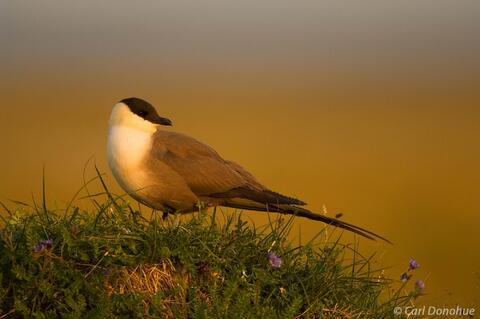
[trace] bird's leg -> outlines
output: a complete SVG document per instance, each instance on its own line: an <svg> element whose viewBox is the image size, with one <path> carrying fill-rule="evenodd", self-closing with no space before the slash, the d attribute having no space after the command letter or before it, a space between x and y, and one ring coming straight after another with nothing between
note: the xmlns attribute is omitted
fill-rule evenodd
<svg viewBox="0 0 480 319"><path fill-rule="evenodd" d="M180 225L180 214L174 214L174 216L173 227L176 228Z"/></svg>
<svg viewBox="0 0 480 319"><path fill-rule="evenodd" d="M180 215L178 210L170 206L166 205L164 205L163 211L163 215L162 217L164 221L167 219L169 214L173 214L175 218L174 217L173 225L175 228L178 227L180 221L179 216Z"/></svg>
<svg viewBox="0 0 480 319"><path fill-rule="evenodd" d="M174 214L176 210L174 208L167 205L164 205L163 213L162 218L164 220L166 220L167 219L169 214Z"/></svg>

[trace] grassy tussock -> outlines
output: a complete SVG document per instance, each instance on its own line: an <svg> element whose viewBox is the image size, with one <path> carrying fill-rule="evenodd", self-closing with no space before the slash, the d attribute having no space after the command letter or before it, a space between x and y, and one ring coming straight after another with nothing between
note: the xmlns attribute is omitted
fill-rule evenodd
<svg viewBox="0 0 480 319"><path fill-rule="evenodd" d="M404 295L398 290L392 291L392 280L384 277L381 269L372 269L371 257L362 257L354 246L320 240L321 234L310 242L300 246L288 242L288 234L295 219L276 219L262 227L252 227L237 213L199 212L181 220L172 217L165 222L155 214L148 220L121 198L109 193L105 187L104 200L96 196L95 211L86 211L71 203L65 210L50 211L44 204L29 206L18 203L15 210L6 210L0 230L0 318L260 318L402 318L393 314L393 307L406 305L418 296L414 293ZM269 260L268 253L274 254L281 262Z"/></svg>

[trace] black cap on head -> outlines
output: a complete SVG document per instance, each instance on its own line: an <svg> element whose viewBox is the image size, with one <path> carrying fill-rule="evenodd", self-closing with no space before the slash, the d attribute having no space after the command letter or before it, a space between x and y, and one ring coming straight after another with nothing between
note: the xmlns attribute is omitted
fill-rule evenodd
<svg viewBox="0 0 480 319"><path fill-rule="evenodd" d="M132 98L127 98L120 101L128 106L131 111L135 114L152 123L162 125L166 125L171 126L172 122L166 118L160 117L154 107L148 102L139 98L131 97Z"/></svg>

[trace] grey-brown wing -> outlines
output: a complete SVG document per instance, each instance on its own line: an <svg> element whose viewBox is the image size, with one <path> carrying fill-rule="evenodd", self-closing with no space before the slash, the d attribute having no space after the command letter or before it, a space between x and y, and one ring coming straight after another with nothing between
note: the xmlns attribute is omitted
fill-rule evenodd
<svg viewBox="0 0 480 319"><path fill-rule="evenodd" d="M260 190L266 190L267 188L260 183L253 175L241 166L235 162L227 160L226 163L228 166L242 176L244 180L246 180L251 187L254 187Z"/></svg>
<svg viewBox="0 0 480 319"><path fill-rule="evenodd" d="M232 161L227 161L227 165L228 165L243 177L248 183L248 187L243 187L236 189L230 190L227 194L223 194L223 196L229 197L246 198L263 204L267 203L301 205L306 205L306 203L298 199L283 195L279 193L272 191L266 187L261 184L254 176L238 164ZM222 194L212 194L212 197L218 197L222 196Z"/></svg>
<svg viewBox="0 0 480 319"><path fill-rule="evenodd" d="M179 133L159 131L155 134L153 150L155 158L162 161L184 178L185 181L192 191L198 196L217 198L243 198L251 200L264 204L268 203L283 204L306 205L303 201L274 192L264 186L251 174L235 162L224 160L215 150L193 138Z"/></svg>
<svg viewBox="0 0 480 319"><path fill-rule="evenodd" d="M240 174L227 164L215 150L193 138L182 134L172 132L158 131L154 136L152 152L155 158L162 161L184 178L184 179L193 192L199 196L207 196L210 194L227 192L232 189L247 185L249 183Z"/></svg>

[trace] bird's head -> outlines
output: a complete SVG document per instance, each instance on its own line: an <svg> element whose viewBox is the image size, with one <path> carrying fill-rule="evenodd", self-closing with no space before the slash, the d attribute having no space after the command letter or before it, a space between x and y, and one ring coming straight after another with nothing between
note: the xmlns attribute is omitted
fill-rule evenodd
<svg viewBox="0 0 480 319"><path fill-rule="evenodd" d="M120 125L127 126L134 128L148 130L155 130L160 125L171 126L172 122L167 118L159 116L155 108L148 102L140 98L130 97L132 98L127 98L120 101L114 105L110 119L110 126Z"/></svg>

